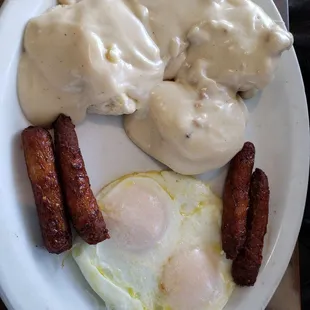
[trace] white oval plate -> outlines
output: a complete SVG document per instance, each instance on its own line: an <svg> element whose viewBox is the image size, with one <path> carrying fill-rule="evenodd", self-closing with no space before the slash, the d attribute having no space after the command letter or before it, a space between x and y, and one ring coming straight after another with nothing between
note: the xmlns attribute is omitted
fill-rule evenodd
<svg viewBox="0 0 310 310"><path fill-rule="evenodd" d="M28 20L55 4L55 0L10 0L5 3L0 12L0 44L1 48L0 67L0 172L0 202L1 206L0 221L0 283L2 296L9 309L22 310L85 310L104 309L103 304L85 281L71 257L51 255L43 248L31 188L27 177L20 140L20 131L28 125L20 109L16 92L16 78L24 28ZM256 284L253 288L236 289L224 310L257 310L265 307L276 288L286 268L298 234L303 213L306 194L309 163L309 139L307 106L300 71L295 54L293 50L283 54L275 80L261 94L248 103L250 118L248 129L248 139L255 143L257 151L256 165L265 170L269 177L271 190L270 218L264 253L264 262ZM120 117L88 116L85 122L77 128L80 143L94 191L96 192L106 183L126 173L161 168L158 164L142 152L129 141L123 131ZM271 0L258 0L259 4L276 20L281 23L281 18ZM204 175L205 180L210 178L218 191L226 171L221 168L219 175L214 174Z"/></svg>

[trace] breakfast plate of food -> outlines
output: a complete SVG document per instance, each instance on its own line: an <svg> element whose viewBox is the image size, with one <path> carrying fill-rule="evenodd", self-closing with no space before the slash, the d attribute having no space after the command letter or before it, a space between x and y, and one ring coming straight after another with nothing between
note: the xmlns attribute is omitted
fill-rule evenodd
<svg viewBox="0 0 310 310"><path fill-rule="evenodd" d="M257 310L264 309L282 277L294 248L302 218L307 188L309 161L309 120L302 79L293 46L293 36L287 30L273 2L269 0L189 0L176 1L149 0L7 0L0 11L0 110L1 167L0 196L1 207L0 224L0 291L8 309L21 310L45 309L114 310Z"/></svg>

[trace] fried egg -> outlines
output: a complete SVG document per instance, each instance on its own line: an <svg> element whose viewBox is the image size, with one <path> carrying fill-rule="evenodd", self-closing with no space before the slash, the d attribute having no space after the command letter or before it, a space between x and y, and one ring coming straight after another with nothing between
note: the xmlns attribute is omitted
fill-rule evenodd
<svg viewBox="0 0 310 310"><path fill-rule="evenodd" d="M112 238L96 245L89 245L80 240L75 244L72 254L85 278L93 289L104 301L109 310L219 310L225 306L234 288L230 273L231 263L226 259L221 247L221 225L222 201L214 195L206 184L191 177L182 176L173 172L163 171L131 174L123 177L107 185L96 197Z"/></svg>

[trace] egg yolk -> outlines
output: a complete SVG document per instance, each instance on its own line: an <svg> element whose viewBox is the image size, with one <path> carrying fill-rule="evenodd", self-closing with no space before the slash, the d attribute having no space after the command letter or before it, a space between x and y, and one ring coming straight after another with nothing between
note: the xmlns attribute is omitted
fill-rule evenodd
<svg viewBox="0 0 310 310"><path fill-rule="evenodd" d="M123 247L134 250L140 250L152 247L161 239L167 227L167 214L166 210L168 205L171 204L171 198L158 183L151 179L141 177L139 178L131 178L124 180L115 186L104 199L104 210L106 223L112 239Z"/></svg>
<svg viewBox="0 0 310 310"><path fill-rule="evenodd" d="M187 310L206 309L207 306L210 305L218 299L222 292L221 284L219 276L216 270L216 261L212 259L212 253L207 254L198 248L193 250L184 252L174 255L165 266L163 273L162 284L163 293L166 295L166 302L172 309Z"/></svg>

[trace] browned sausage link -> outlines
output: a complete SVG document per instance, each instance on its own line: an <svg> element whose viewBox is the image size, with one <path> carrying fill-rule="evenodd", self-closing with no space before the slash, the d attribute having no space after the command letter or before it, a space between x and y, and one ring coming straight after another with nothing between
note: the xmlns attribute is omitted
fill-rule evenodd
<svg viewBox="0 0 310 310"><path fill-rule="evenodd" d="M63 199L59 182L56 171L54 154L53 149L52 139L48 131L39 127L27 127L22 133L22 140L26 164L33 191L43 238L44 244L49 252L58 254L72 247L72 239L71 230L64 210Z"/></svg>
<svg viewBox="0 0 310 310"><path fill-rule="evenodd" d="M254 145L250 142L246 142L240 152L236 154L234 158L231 161L225 183L223 197L222 235L222 245L228 259L235 259L239 251L242 247L245 241L246 235L246 220L249 201L249 191L252 171L254 163L255 151Z"/></svg>
<svg viewBox="0 0 310 310"><path fill-rule="evenodd" d="M59 163L62 186L65 196L66 201L73 224L79 235L89 244L96 244L110 237L101 212L100 211L96 200L91 189L89 179L85 167L83 158L79 146L75 128L70 118L64 115L60 115L54 124L54 128L56 157Z"/></svg>
<svg viewBox="0 0 310 310"><path fill-rule="evenodd" d="M241 286L250 286L254 285L262 262L262 254L264 242L264 237L267 230L269 207L269 198L270 194L269 191L268 178L262 170L256 169L251 179L250 200L250 205L247 224L247 229L248 229L246 241L244 247L238 255L232 266L232 275L235 283Z"/></svg>

